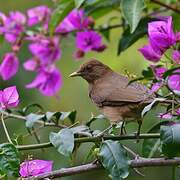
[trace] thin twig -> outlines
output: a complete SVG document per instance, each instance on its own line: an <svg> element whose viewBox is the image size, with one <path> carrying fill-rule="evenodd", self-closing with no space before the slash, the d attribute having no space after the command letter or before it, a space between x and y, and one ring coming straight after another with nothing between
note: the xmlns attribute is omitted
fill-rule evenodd
<svg viewBox="0 0 180 180"><path fill-rule="evenodd" d="M173 5L166 4L158 0L151 0L152 2L159 5L171 10L175 12L180 13L180 9L178 9L172 6Z"/></svg>
<svg viewBox="0 0 180 180"><path fill-rule="evenodd" d="M124 25L122 24L117 24L113 25L105 26L94 28L91 30L98 31L106 31L111 29L120 28Z"/></svg>
<svg viewBox="0 0 180 180"><path fill-rule="evenodd" d="M55 178L69 176L86 172L103 169L103 168L100 164L90 163L88 164L82 165L68 168L64 168L50 172L35 176L23 179L26 180L40 180L46 178L54 179ZM129 161L130 167L133 168L151 167L162 166L171 166L180 165L180 157L177 157L172 159L156 158L149 158L147 159L143 158L132 160Z"/></svg>
<svg viewBox="0 0 180 180"><path fill-rule="evenodd" d="M4 121L3 113L1 113L1 120L3 127L4 130L7 138L9 142L9 143L13 144L13 143L8 132L6 125Z"/></svg>
<svg viewBox="0 0 180 180"><path fill-rule="evenodd" d="M60 124L51 123L40 121L36 121L35 123L46 126L49 126L63 128L67 128L67 126ZM19 115L11 113L9 113L5 111L3 111L3 114L7 116L9 118L14 118L24 120L26 121L26 117L24 116Z"/></svg>
<svg viewBox="0 0 180 180"><path fill-rule="evenodd" d="M15 146L18 148L16 149L23 150L30 150L44 148L48 148L54 146L49 142L45 143L37 144L25 145L21 145ZM135 134L131 134L129 135L113 136L104 136L103 139L106 140L130 140L137 139L137 136ZM100 142L102 139L102 137L83 137L79 138L75 138L75 143L79 143L94 142ZM147 139L160 138L160 134L158 133L150 133L146 134L141 134L139 135L139 139Z"/></svg>

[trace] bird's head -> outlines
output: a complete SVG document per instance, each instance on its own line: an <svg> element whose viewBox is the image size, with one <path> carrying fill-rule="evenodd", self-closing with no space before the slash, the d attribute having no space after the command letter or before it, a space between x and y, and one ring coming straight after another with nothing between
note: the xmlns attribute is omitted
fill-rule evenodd
<svg viewBox="0 0 180 180"><path fill-rule="evenodd" d="M111 69L107 66L97 60L93 59L85 63L80 66L79 70L78 70L75 72L71 74L70 73L70 77L80 76L86 80L91 83L92 82L93 82L98 79L102 77L107 73L111 71Z"/></svg>

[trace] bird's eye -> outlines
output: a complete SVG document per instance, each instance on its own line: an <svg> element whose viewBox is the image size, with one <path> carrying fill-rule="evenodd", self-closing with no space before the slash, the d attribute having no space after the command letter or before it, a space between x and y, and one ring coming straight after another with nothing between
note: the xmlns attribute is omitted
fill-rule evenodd
<svg viewBox="0 0 180 180"><path fill-rule="evenodd" d="M91 65L87 65L86 69L89 70L93 69L92 68L92 66Z"/></svg>

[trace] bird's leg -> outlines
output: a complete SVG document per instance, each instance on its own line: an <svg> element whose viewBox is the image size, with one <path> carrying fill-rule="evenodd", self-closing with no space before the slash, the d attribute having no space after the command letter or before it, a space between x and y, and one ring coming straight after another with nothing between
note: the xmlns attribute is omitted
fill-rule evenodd
<svg viewBox="0 0 180 180"><path fill-rule="evenodd" d="M120 135L122 135L125 133L126 135L125 122L126 121L123 121L121 127L120 131ZM124 130L124 133L123 132Z"/></svg>
<svg viewBox="0 0 180 180"><path fill-rule="evenodd" d="M101 137L108 131L112 128L113 128L114 124L111 125L107 128L105 129L101 132L96 135L96 137Z"/></svg>
<svg viewBox="0 0 180 180"><path fill-rule="evenodd" d="M142 124L142 120L140 119L141 120L137 120L138 124L138 130L136 135L137 139L137 142L139 142L139 137Z"/></svg>

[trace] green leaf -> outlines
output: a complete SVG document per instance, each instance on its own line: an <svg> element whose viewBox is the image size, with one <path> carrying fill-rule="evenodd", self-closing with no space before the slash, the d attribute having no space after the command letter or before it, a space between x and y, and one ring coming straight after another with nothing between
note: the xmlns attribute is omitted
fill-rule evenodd
<svg viewBox="0 0 180 180"><path fill-rule="evenodd" d="M107 13L112 12L113 9L118 9L120 3L119 0L97 0L93 1L87 1L85 4L85 11L88 16L92 16L95 19L99 18L105 15L107 15Z"/></svg>
<svg viewBox="0 0 180 180"><path fill-rule="evenodd" d="M160 153L161 151L160 147L161 145L160 139L146 139L143 141L142 148L142 153L143 157L149 158L153 157L156 152ZM160 126L163 125L164 125L171 121L171 120L164 119L163 121L157 123L146 132L149 133L159 133L160 129Z"/></svg>
<svg viewBox="0 0 180 180"><path fill-rule="evenodd" d="M154 75L152 69L153 68L148 67L147 69L142 71L142 76L143 74L144 78L152 78Z"/></svg>
<svg viewBox="0 0 180 180"><path fill-rule="evenodd" d="M26 123L25 123L27 128L32 128L35 122L36 122L40 120L44 117L44 115L36 114L32 113L30 114L25 117L26 119Z"/></svg>
<svg viewBox="0 0 180 180"><path fill-rule="evenodd" d="M75 109L74 111L66 112L46 112L46 117L47 121L49 121L54 120L53 117L54 119L55 117L55 121L59 122L57 121L60 120L62 121L68 118L69 118L72 124L75 122L76 118L77 111L76 113Z"/></svg>
<svg viewBox="0 0 180 180"><path fill-rule="evenodd" d="M95 117L93 115L88 121L86 124L88 127L92 124L91 123L97 120L99 120L106 119L104 115L101 114Z"/></svg>
<svg viewBox="0 0 180 180"><path fill-rule="evenodd" d="M18 172L20 164L20 160L18 156L18 152L14 145L7 143L3 143L5 144L0 144L0 176L4 176L3 175L7 176L11 176L18 177Z"/></svg>
<svg viewBox="0 0 180 180"><path fill-rule="evenodd" d="M62 112L46 112L45 117L46 115L46 120L49 121L53 120L54 117L56 121L60 119L61 113Z"/></svg>
<svg viewBox="0 0 180 180"><path fill-rule="evenodd" d="M175 67L170 69L163 73L163 77L164 79L173 74L176 74L174 71L180 69L179 65L178 67ZM178 74L180 73L176 73Z"/></svg>
<svg viewBox="0 0 180 180"><path fill-rule="evenodd" d="M126 155L125 151L121 144L117 141L107 140L102 143L102 146L101 146L99 155L101 159L102 165L109 171L110 177L114 180L121 180L125 178L129 175L129 166L128 159Z"/></svg>
<svg viewBox="0 0 180 180"><path fill-rule="evenodd" d="M80 8L85 1L86 0L74 0L75 4L75 5L77 9Z"/></svg>
<svg viewBox="0 0 180 180"><path fill-rule="evenodd" d="M175 125L167 126L161 126L160 131L160 137L162 144L162 150L163 154L169 157L173 157L179 154L180 154L180 124L173 124Z"/></svg>
<svg viewBox="0 0 180 180"><path fill-rule="evenodd" d="M43 107L40 105L36 103L32 103L34 104L31 104L23 108L21 113L25 115L28 114L30 113L28 112L34 113L38 111L39 113L39 111L43 111Z"/></svg>
<svg viewBox="0 0 180 180"><path fill-rule="evenodd" d="M144 116L147 112L151 110L156 102L161 102L165 100L165 98L154 98L154 99L151 103L144 107L144 108L141 113L141 117L145 117Z"/></svg>
<svg viewBox="0 0 180 180"><path fill-rule="evenodd" d="M138 40L144 36L147 32L147 26L148 22L152 21L154 19L147 18L143 18L139 23L138 27L136 29L133 33L130 32L130 28L128 27L123 33L120 40L119 41L118 48L118 52L117 54L119 55L121 55L119 54L128 48Z"/></svg>
<svg viewBox="0 0 180 180"><path fill-rule="evenodd" d="M122 0L121 3L121 9L124 16L126 20L130 26L131 30L131 32L132 34L135 30L141 18L141 14L143 9L144 9L145 5L144 0Z"/></svg>
<svg viewBox="0 0 180 180"><path fill-rule="evenodd" d="M75 111L67 112L61 112L61 116L60 119L63 120L67 118L69 118L71 121L71 123L74 123L76 119L76 114L78 113L74 110Z"/></svg>
<svg viewBox="0 0 180 180"><path fill-rule="evenodd" d="M57 133L51 132L49 136L50 141L53 145L54 146L57 148L58 152L65 156L69 157L73 154L72 153L74 146L74 135L72 130L70 129L66 128L61 130Z"/></svg>
<svg viewBox="0 0 180 180"><path fill-rule="evenodd" d="M74 134L81 132L86 132L90 135L92 135L88 132L90 132L90 130L88 126L84 125L79 125L81 126L72 127L71 129Z"/></svg>
<svg viewBox="0 0 180 180"><path fill-rule="evenodd" d="M50 34L52 35L53 34L55 29L58 25L59 23L63 21L63 20L74 7L74 2L73 0L69 0L67 1L62 1L54 11L52 14L51 19L49 25Z"/></svg>

